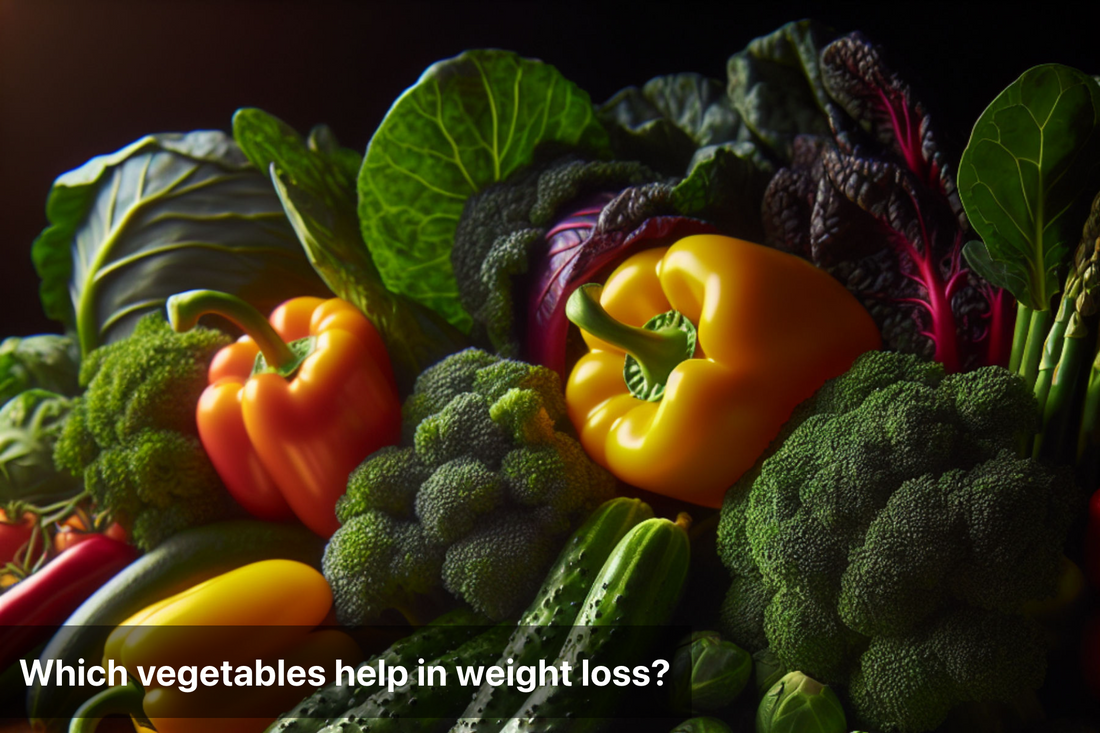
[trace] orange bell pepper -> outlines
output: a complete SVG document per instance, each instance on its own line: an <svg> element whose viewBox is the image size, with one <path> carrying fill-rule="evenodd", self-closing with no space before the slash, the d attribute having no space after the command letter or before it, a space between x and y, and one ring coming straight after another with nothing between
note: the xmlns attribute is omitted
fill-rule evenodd
<svg viewBox="0 0 1100 733"><path fill-rule="evenodd" d="M590 283L575 290L566 305L566 315L579 326L590 349L576 364L566 384L568 413L589 456L623 481L654 492L709 507L720 507L727 488L755 463L798 404L813 394L825 381L846 371L860 354L880 347L879 331L866 309L831 276L801 258L745 241L717 235L696 235L679 240L671 248L645 250L625 260L602 286Z"/></svg>
<svg viewBox="0 0 1100 733"><path fill-rule="evenodd" d="M169 320L177 331L191 329L203 313L216 313L236 323L247 335L218 353L209 367L209 384L197 404L197 422L200 438L213 464L232 495L250 514L272 522L296 517L322 537L331 536L339 526L335 513L335 501L344 493L349 473L369 454L400 439L400 404L391 367L382 339L367 318L351 304L339 299L297 298L280 305L266 321L260 313L234 295L202 290L185 292L168 299Z"/></svg>

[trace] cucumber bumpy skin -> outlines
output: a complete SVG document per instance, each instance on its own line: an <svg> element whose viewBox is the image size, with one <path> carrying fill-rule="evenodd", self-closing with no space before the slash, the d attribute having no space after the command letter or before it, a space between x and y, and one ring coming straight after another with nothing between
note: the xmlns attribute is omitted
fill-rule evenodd
<svg viewBox="0 0 1100 733"><path fill-rule="evenodd" d="M356 670L366 665L377 667L381 660L388 667L413 668L419 659L436 657L456 649L481 634L490 622L487 617L466 607L461 607L448 612L404 638L396 642L384 651L357 665ZM319 689L277 720L267 729L267 733L315 733L341 719L350 710L366 702L377 691L357 685L338 685L333 682Z"/></svg>
<svg viewBox="0 0 1100 733"><path fill-rule="evenodd" d="M499 654L514 626L509 621L490 628L458 648L426 663L425 667L437 666L446 669L446 685L417 686L415 665L408 665L409 682L391 692L387 689L379 690L362 704L351 709L322 729L319 733L429 733L449 725L470 691L458 684L455 668L459 666L481 667L491 664Z"/></svg>
<svg viewBox="0 0 1100 733"><path fill-rule="evenodd" d="M675 522L664 519L649 519L634 527L619 544L594 581L575 624L554 664L559 667L566 661L578 675L582 659L587 659L591 667L629 665L644 657L653 636L653 628L666 624L673 614L688 574L691 547L687 533L691 518L682 513ZM566 730L575 733L596 730L608 724L619 692L618 688L583 687L575 680L572 685L543 686L532 692L503 729L504 733L524 733ZM582 710L585 717L576 716Z"/></svg>
<svg viewBox="0 0 1100 733"><path fill-rule="evenodd" d="M194 527L176 534L122 570L82 604L42 650L41 660L53 659L68 666L78 666L78 659L97 660L102 657L105 642L113 628L140 610L208 579L250 563L268 559L296 560L319 568L325 540L302 527L250 520L237 520ZM36 684L27 691L27 710L36 730L46 733L62 733L68 730L70 717L89 695L88 689L76 687Z"/></svg>
<svg viewBox="0 0 1100 733"><path fill-rule="evenodd" d="M537 664L540 659L553 659L559 652L579 613L594 578L618 544L633 527L654 516L651 507L639 499L620 497L609 501L600 506L573 535L551 569L535 599L519 621L496 665L504 668L510 661L516 667ZM500 730L529 694L507 686L493 686L486 683L477 692L450 733L492 733Z"/></svg>

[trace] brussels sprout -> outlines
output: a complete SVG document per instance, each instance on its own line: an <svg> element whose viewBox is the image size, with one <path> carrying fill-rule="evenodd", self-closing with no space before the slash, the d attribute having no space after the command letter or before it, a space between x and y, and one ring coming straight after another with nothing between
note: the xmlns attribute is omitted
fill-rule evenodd
<svg viewBox="0 0 1100 733"><path fill-rule="evenodd" d="M712 717L696 717L685 721L673 729L670 733L732 733L732 729L723 721Z"/></svg>
<svg viewBox="0 0 1100 733"><path fill-rule="evenodd" d="M831 688L795 670L785 675L765 694L758 708L755 729L756 733L847 733L845 714L838 698Z"/></svg>
<svg viewBox="0 0 1100 733"><path fill-rule="evenodd" d="M748 653L732 642L723 640L716 631L701 631L693 634L679 645L672 660L673 704L676 709L683 712L704 712L720 710L734 702L746 685L752 670L752 658Z"/></svg>
<svg viewBox="0 0 1100 733"><path fill-rule="evenodd" d="M754 682L758 695L762 696L774 686L787 672L784 665L768 646L753 654Z"/></svg>
<svg viewBox="0 0 1100 733"><path fill-rule="evenodd" d="M55 467L53 460L53 449L63 424L71 408L71 401L67 398L42 389L29 389L11 399L0 408L0 504L18 500L39 504L45 504L73 497L82 490L82 481Z"/></svg>

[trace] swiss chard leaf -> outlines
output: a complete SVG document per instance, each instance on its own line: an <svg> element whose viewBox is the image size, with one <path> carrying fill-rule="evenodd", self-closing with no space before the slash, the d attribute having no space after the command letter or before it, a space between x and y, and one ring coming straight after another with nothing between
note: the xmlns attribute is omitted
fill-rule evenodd
<svg viewBox="0 0 1100 733"><path fill-rule="evenodd" d="M36 240L31 251L41 280L41 297L48 315L75 329L84 355L101 344L128 336L141 315L161 307L169 296L184 290L206 288L231 292L268 311L285 299L300 295L324 295L327 291L308 264L278 200L264 176L254 169L231 138L218 130L147 136L113 154L98 157L56 179L46 204L51 225Z"/></svg>
<svg viewBox="0 0 1100 733"><path fill-rule="evenodd" d="M328 127L316 126L305 141L290 125L259 109L241 109L234 115L233 126L235 139L255 166L268 170L285 211L312 265L336 295L356 305L373 323L385 341L401 391L410 393L416 377L422 370L444 356L468 345L462 335L435 312L386 289L361 237L356 209L355 189L359 155L340 146Z"/></svg>
<svg viewBox="0 0 1100 733"><path fill-rule="evenodd" d="M601 155L608 151L607 134L597 120L589 96L549 65L501 50L475 50L433 65L395 103L371 139L358 181L359 213L363 236L388 287L436 310L461 329L468 330L472 321L460 303L450 255L457 224L467 198L531 162L536 145L550 142L586 148Z"/></svg>
<svg viewBox="0 0 1100 733"><path fill-rule="evenodd" d="M1004 281L1018 301L1035 310L1047 310L1060 286L1059 271L1076 241L1082 217L1076 215L1100 172L1100 86L1093 78L1066 66L1050 64L1031 68L1005 90L987 108L976 123L969 143L961 158L958 179L959 195L973 227L985 242L990 262L1000 266L1002 273L982 269L986 262L980 258L967 260L985 279ZM1012 271L1013 277L1006 281L1005 271Z"/></svg>

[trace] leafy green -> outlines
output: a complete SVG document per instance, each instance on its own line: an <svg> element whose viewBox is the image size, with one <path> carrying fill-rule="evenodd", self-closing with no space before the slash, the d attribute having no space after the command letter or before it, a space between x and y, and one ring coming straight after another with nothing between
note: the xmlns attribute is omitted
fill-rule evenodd
<svg viewBox="0 0 1100 733"><path fill-rule="evenodd" d="M327 292L306 261L276 196L264 177L255 171L231 138L219 131L199 131L190 133L149 135L110 155L99 156L56 179L46 205L51 225L35 241L32 252L37 271L42 278L41 296L47 315L76 330L82 353L129 335L141 315L161 307L168 296L184 290L204 288L233 292L262 310L270 310L286 298Z"/></svg>
<svg viewBox="0 0 1100 733"><path fill-rule="evenodd" d="M599 108L599 115L609 132L616 157L641 161L667 175L682 175L688 168L697 148L745 138L746 129L730 103L722 82L691 72L654 77L640 88L632 86L621 90Z"/></svg>
<svg viewBox="0 0 1100 733"><path fill-rule="evenodd" d="M989 281L1007 287L1017 300L1033 310L1048 310L1053 295L1059 290L1059 273L1077 236L1083 216L1075 216L1100 171L1100 87L1094 79L1072 68L1051 63L1029 69L991 103L978 120L959 166L958 192L972 225L985 242L968 244L965 252L972 267Z"/></svg>
<svg viewBox="0 0 1100 733"><path fill-rule="evenodd" d="M728 84L727 91L732 105L752 134L785 160L790 160L794 138L800 134L829 135L829 114L835 103L826 91L821 72L821 50L837 35L831 30L808 19L787 24L772 33L755 39L742 51L732 56L727 63Z"/></svg>
<svg viewBox="0 0 1100 733"><path fill-rule="evenodd" d="M754 161L750 143L735 144L701 147L695 155L695 162L689 173L672 190L672 202L678 211L687 216L697 217L713 223L726 233L753 241L762 241L764 236L760 216L760 208L772 171Z"/></svg>
<svg viewBox="0 0 1100 733"><path fill-rule="evenodd" d="M52 334L43 334L29 337L10 337L0 342L0 406L27 389L40 388L63 395L72 396L78 393L79 353L75 342L71 337Z"/></svg>
<svg viewBox="0 0 1100 733"><path fill-rule="evenodd" d="M450 255L457 224L467 198L531 162L536 146L549 142L586 148L600 156L608 151L607 134L597 120L589 96L549 65L500 50L474 50L432 65L394 104L370 141L358 182L360 222L363 236L388 287L436 310L461 329L468 330L473 321L460 304Z"/></svg>
<svg viewBox="0 0 1100 733"><path fill-rule="evenodd" d="M233 130L236 141L256 168L271 171L272 180L287 215L313 267L335 294L357 306L372 322L385 341L402 393L410 393L417 374L439 359L468 345L461 333L433 311L387 289L361 236L356 208L356 183L361 157L355 152L341 147L327 126L316 126L305 141L292 127L260 109L244 108L234 114Z"/></svg>
<svg viewBox="0 0 1100 733"><path fill-rule="evenodd" d="M0 409L0 505L16 500L40 504L47 504L72 497L81 491L83 481L55 467L53 459L54 446L73 403L70 399L43 389L29 389L8 401Z"/></svg>

